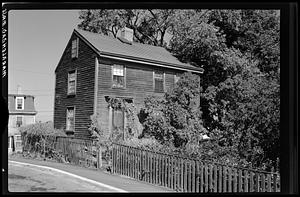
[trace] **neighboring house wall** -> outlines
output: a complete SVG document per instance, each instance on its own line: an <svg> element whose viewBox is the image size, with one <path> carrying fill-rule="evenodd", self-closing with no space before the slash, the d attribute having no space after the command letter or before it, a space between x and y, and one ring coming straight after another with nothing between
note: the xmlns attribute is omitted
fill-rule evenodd
<svg viewBox="0 0 300 197"><path fill-rule="evenodd" d="M84 42L79 39L79 45L78 58L72 59L71 56L71 48L72 40L76 38L73 34L68 44L60 62L56 70L55 100L54 109L54 127L58 129L66 129L66 117L67 107L75 106L75 137L79 137L84 138L88 137L87 129L90 124L90 117L93 113L94 88L95 58L94 53ZM77 74L76 81L76 92L75 96L67 96L68 82L68 71L76 70Z"/></svg>
<svg viewBox="0 0 300 197"><path fill-rule="evenodd" d="M22 120L22 124L21 126L29 125L30 124L34 124L35 122L35 115L28 115L24 114L20 115L11 115L10 113L9 118L9 127L13 128L17 128L18 127L17 122L17 117L21 117L22 118L21 122Z"/></svg>

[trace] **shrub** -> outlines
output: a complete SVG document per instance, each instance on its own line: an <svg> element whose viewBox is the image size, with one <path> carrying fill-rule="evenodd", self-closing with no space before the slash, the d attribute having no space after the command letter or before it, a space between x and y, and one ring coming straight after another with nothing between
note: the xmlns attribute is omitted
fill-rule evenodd
<svg viewBox="0 0 300 197"><path fill-rule="evenodd" d="M23 142L24 147L27 151L31 152L35 152L44 153L44 150L49 152L49 151L53 149L53 143L55 142L56 136L66 136L66 134L61 130L55 129L53 126L52 122L48 122L44 123L38 123L25 126L20 128L20 130Z"/></svg>

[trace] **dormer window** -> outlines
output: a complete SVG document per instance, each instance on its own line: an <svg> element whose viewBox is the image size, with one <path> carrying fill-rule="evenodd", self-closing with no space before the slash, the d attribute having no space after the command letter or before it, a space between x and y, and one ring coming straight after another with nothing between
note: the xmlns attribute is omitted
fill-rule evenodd
<svg viewBox="0 0 300 197"><path fill-rule="evenodd" d="M24 97L16 97L16 110L24 110Z"/></svg>
<svg viewBox="0 0 300 197"><path fill-rule="evenodd" d="M78 38L74 38L76 39L72 40L72 44L71 57L73 58L77 58L78 56Z"/></svg>

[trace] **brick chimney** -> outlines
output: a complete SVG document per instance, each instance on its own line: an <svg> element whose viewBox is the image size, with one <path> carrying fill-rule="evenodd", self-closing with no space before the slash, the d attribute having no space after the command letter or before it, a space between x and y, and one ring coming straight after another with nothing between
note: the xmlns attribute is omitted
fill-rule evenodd
<svg viewBox="0 0 300 197"><path fill-rule="evenodd" d="M132 29L125 27L122 29L121 30L121 38L125 39L129 42L132 43L133 41L133 29Z"/></svg>

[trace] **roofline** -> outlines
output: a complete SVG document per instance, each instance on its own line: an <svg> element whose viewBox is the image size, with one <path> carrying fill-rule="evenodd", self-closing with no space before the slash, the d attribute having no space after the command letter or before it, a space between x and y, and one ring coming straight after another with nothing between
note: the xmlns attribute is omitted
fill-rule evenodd
<svg viewBox="0 0 300 197"><path fill-rule="evenodd" d="M37 111L27 112L22 112L24 111L20 112L13 111L8 113L10 114L8 115L36 115L37 113Z"/></svg>
<svg viewBox="0 0 300 197"><path fill-rule="evenodd" d="M26 94L8 94L8 96L14 96L19 97L17 96L23 97L21 96L31 97L35 98L35 96Z"/></svg>
<svg viewBox="0 0 300 197"><path fill-rule="evenodd" d="M196 68L195 66L195 69L189 68L183 68L181 65L164 62L155 61L147 59L134 57L117 54L101 51L100 51L95 47L82 35L75 29L74 29L73 33L74 33L79 37L96 53L101 57L106 57L112 59L122 60L132 62L145 64L158 66L163 67L165 67L179 70L195 72L198 73L203 74L204 70L203 68ZM56 73L56 68L55 71Z"/></svg>
<svg viewBox="0 0 300 197"><path fill-rule="evenodd" d="M192 69L184 68L172 65L173 64L168 65L160 63L152 62L148 61L144 61L144 59L135 58L133 59L129 58L123 57L117 57L120 55L109 55L105 53L99 53L100 57L103 57L118 60L122 60L124 61L137 63L150 65L155 66L163 67L168 68L179 70L186 71L191 71L191 72L203 74L203 69L195 70L197 69Z"/></svg>

